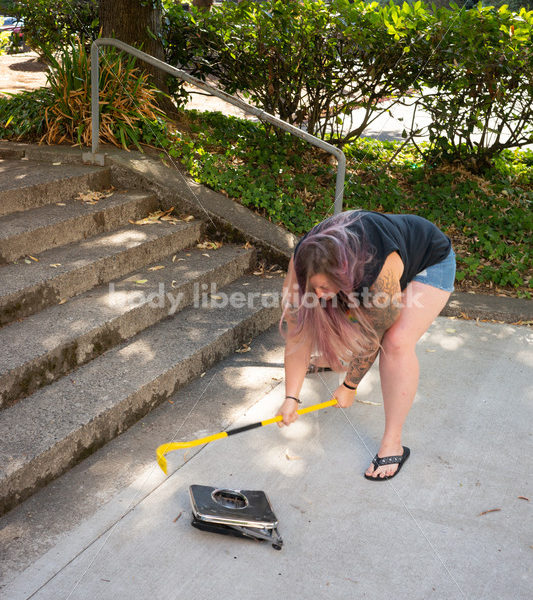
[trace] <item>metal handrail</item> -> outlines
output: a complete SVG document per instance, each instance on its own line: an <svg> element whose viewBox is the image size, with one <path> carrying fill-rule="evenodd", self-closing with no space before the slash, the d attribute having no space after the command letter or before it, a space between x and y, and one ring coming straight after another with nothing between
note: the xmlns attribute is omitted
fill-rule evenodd
<svg viewBox="0 0 533 600"><path fill-rule="evenodd" d="M344 185L345 180L346 160L344 153L339 149L308 133L262 110L226 93L211 85L207 84L185 72L176 68L121 41L113 38L99 38L92 43L91 50L91 100L92 122L92 156L94 157L98 154L99 146L99 128L100 122L99 99L99 47L104 46L112 46L189 83L235 106L304 140L322 149L335 156L338 162L334 210L335 214L342 211Z"/></svg>

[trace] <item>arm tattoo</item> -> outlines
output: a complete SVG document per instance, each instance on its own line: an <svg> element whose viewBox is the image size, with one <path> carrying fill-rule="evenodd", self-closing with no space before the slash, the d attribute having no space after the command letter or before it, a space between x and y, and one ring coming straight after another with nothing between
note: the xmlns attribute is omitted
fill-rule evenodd
<svg viewBox="0 0 533 600"><path fill-rule="evenodd" d="M374 327L380 342L387 331L397 319L400 313L400 305L401 293L399 281L392 270L383 271L370 289L370 302L364 307ZM366 355L354 357L350 363L346 378L347 384L357 386L363 377L373 364L379 352L379 347L374 351Z"/></svg>

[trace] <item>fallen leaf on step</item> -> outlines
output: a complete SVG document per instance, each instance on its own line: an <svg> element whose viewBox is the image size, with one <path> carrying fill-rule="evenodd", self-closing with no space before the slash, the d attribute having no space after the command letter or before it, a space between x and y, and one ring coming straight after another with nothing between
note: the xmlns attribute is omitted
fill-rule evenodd
<svg viewBox="0 0 533 600"><path fill-rule="evenodd" d="M433 353L437 351L434 349L426 349L426 352L431 353Z"/></svg>
<svg viewBox="0 0 533 600"><path fill-rule="evenodd" d="M28 259L24 259L24 262L27 264L33 264L31 263L33 262Z"/></svg>
<svg viewBox="0 0 533 600"><path fill-rule="evenodd" d="M135 225L144 225L156 223L162 220L168 221L167 217L174 211L174 207L172 207L166 211L162 211L160 210L153 213L149 213L147 217L141 219L135 220L130 219L129 222ZM179 221L179 219L173 217L169 220Z"/></svg>
<svg viewBox="0 0 533 600"><path fill-rule="evenodd" d="M303 459L299 456L292 456L289 451L289 449L287 449L285 453L285 456L287 460L300 460Z"/></svg>
<svg viewBox="0 0 533 600"><path fill-rule="evenodd" d="M152 267L148 268L149 271L155 271L160 270L165 268L165 266L163 265L159 265Z"/></svg>
<svg viewBox="0 0 533 600"><path fill-rule="evenodd" d="M494 512L498 512L502 510L499 508L495 508L497 509L492 509L481 512L478 516L486 515L486 514Z"/></svg>
<svg viewBox="0 0 533 600"><path fill-rule="evenodd" d="M192 215L188 215L190 216L184 217L183 221L188 222L189 222L195 219L196 218Z"/></svg>
<svg viewBox="0 0 533 600"><path fill-rule="evenodd" d="M40 262L38 261L40 260L30 255L27 256L32 260L36 262Z"/></svg>
<svg viewBox="0 0 533 600"><path fill-rule="evenodd" d="M222 246L222 242L205 241L201 243L199 243L195 246L200 249L206 249L204 250L211 249L216 250Z"/></svg>
<svg viewBox="0 0 533 600"><path fill-rule="evenodd" d="M520 499L524 500L529 501L529 498L528 498L524 496L518 496L518 499Z"/></svg>
<svg viewBox="0 0 533 600"><path fill-rule="evenodd" d="M245 249L252 249L253 247L251 243L250 242L246 242L244 246L242 247Z"/></svg>
<svg viewBox="0 0 533 600"><path fill-rule="evenodd" d="M210 295L210 299L211 298L215 300L222 300L222 297L221 297L217 295L212 295L214 294Z"/></svg>
<svg viewBox="0 0 533 600"><path fill-rule="evenodd" d="M59 263L53 263L55 264L50 264L50 267L55 268L59 267L60 266L62 265Z"/></svg>
<svg viewBox="0 0 533 600"><path fill-rule="evenodd" d="M381 406L381 403L377 403L375 402L358 399L356 397L356 402L358 402L364 404L375 406Z"/></svg>
<svg viewBox="0 0 533 600"><path fill-rule="evenodd" d="M61 162L53 162L52 165L54 166L58 166L62 164Z"/></svg>
<svg viewBox="0 0 533 600"><path fill-rule="evenodd" d="M161 221L163 221L175 224L176 224L182 221L176 217L171 215L165 215L161 217Z"/></svg>
<svg viewBox="0 0 533 600"><path fill-rule="evenodd" d="M66 203L60 202L56 203L57 206L66 206Z"/></svg>
<svg viewBox="0 0 533 600"><path fill-rule="evenodd" d="M143 284L147 282L149 280L145 279L141 279L139 280L135 280L134 283L141 284Z"/></svg>
<svg viewBox="0 0 533 600"><path fill-rule="evenodd" d="M62 299L64 300L60 300L59 305L61 305L67 302L67 299Z"/></svg>
<svg viewBox="0 0 533 600"><path fill-rule="evenodd" d="M171 287L175 289L179 285L177 281L176 280L172 280L171 285Z"/></svg>
<svg viewBox="0 0 533 600"><path fill-rule="evenodd" d="M456 333L456 329L451 328L447 328L446 331L446 333Z"/></svg>
<svg viewBox="0 0 533 600"><path fill-rule="evenodd" d="M202 253L203 256L210 257L210 255L206 253Z"/></svg>
<svg viewBox="0 0 533 600"><path fill-rule="evenodd" d="M178 516L173 520L174 523L178 521L176 520L179 520L183 513L184 512L180 512Z"/></svg>
<svg viewBox="0 0 533 600"><path fill-rule="evenodd" d="M203 378L205 376L206 372L204 372L200 374L200 378Z"/></svg>
<svg viewBox="0 0 533 600"><path fill-rule="evenodd" d="M245 342L242 347L236 350L235 352L240 353L245 353L251 351L251 348L248 343L247 345Z"/></svg>
<svg viewBox="0 0 533 600"><path fill-rule="evenodd" d="M82 201L83 203L91 205L97 204L97 202L101 199L111 196L113 192L111 191L101 192L103 191L90 191L88 192L80 192L77 197L77 199Z"/></svg>

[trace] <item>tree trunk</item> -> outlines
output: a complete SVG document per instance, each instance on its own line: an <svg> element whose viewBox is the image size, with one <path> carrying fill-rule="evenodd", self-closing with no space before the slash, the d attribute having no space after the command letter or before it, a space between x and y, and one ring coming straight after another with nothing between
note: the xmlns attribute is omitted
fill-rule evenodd
<svg viewBox="0 0 533 600"><path fill-rule="evenodd" d="M161 29L161 0L147 0L143 3L139 0L99 0L99 18L102 31L102 37L113 37L138 48L150 55L164 61L164 50L160 39ZM149 64L138 61L138 65L150 73L153 84L164 92L169 92L166 83L167 74ZM164 97L160 105L165 110L171 110L175 107Z"/></svg>

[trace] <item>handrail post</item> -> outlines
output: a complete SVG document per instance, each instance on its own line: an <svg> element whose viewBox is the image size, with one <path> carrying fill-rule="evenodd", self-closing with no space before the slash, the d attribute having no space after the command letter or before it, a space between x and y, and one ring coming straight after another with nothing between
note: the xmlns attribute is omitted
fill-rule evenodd
<svg viewBox="0 0 533 600"><path fill-rule="evenodd" d="M91 48L91 103L92 125L92 152L83 154L84 161L100 164L104 164L105 157L98 154L99 146L99 130L100 120L99 97L99 46L112 46L189 83L239 108L244 111L268 122L334 155L338 161L334 205L334 213L336 214L342 211L346 167L346 158L342 150L252 105L196 78L191 75L114 38L100 38L93 41Z"/></svg>
<svg viewBox="0 0 533 600"><path fill-rule="evenodd" d="M99 48L98 44L93 43L91 47L91 111L92 133L92 154L97 155L99 148L99 128L100 122L99 99Z"/></svg>
<svg viewBox="0 0 533 600"><path fill-rule="evenodd" d="M343 202L343 198L345 181L346 163L346 158L343 152L339 149L339 153L336 157L338 163L337 168L336 185L334 205L334 214L342 213Z"/></svg>

